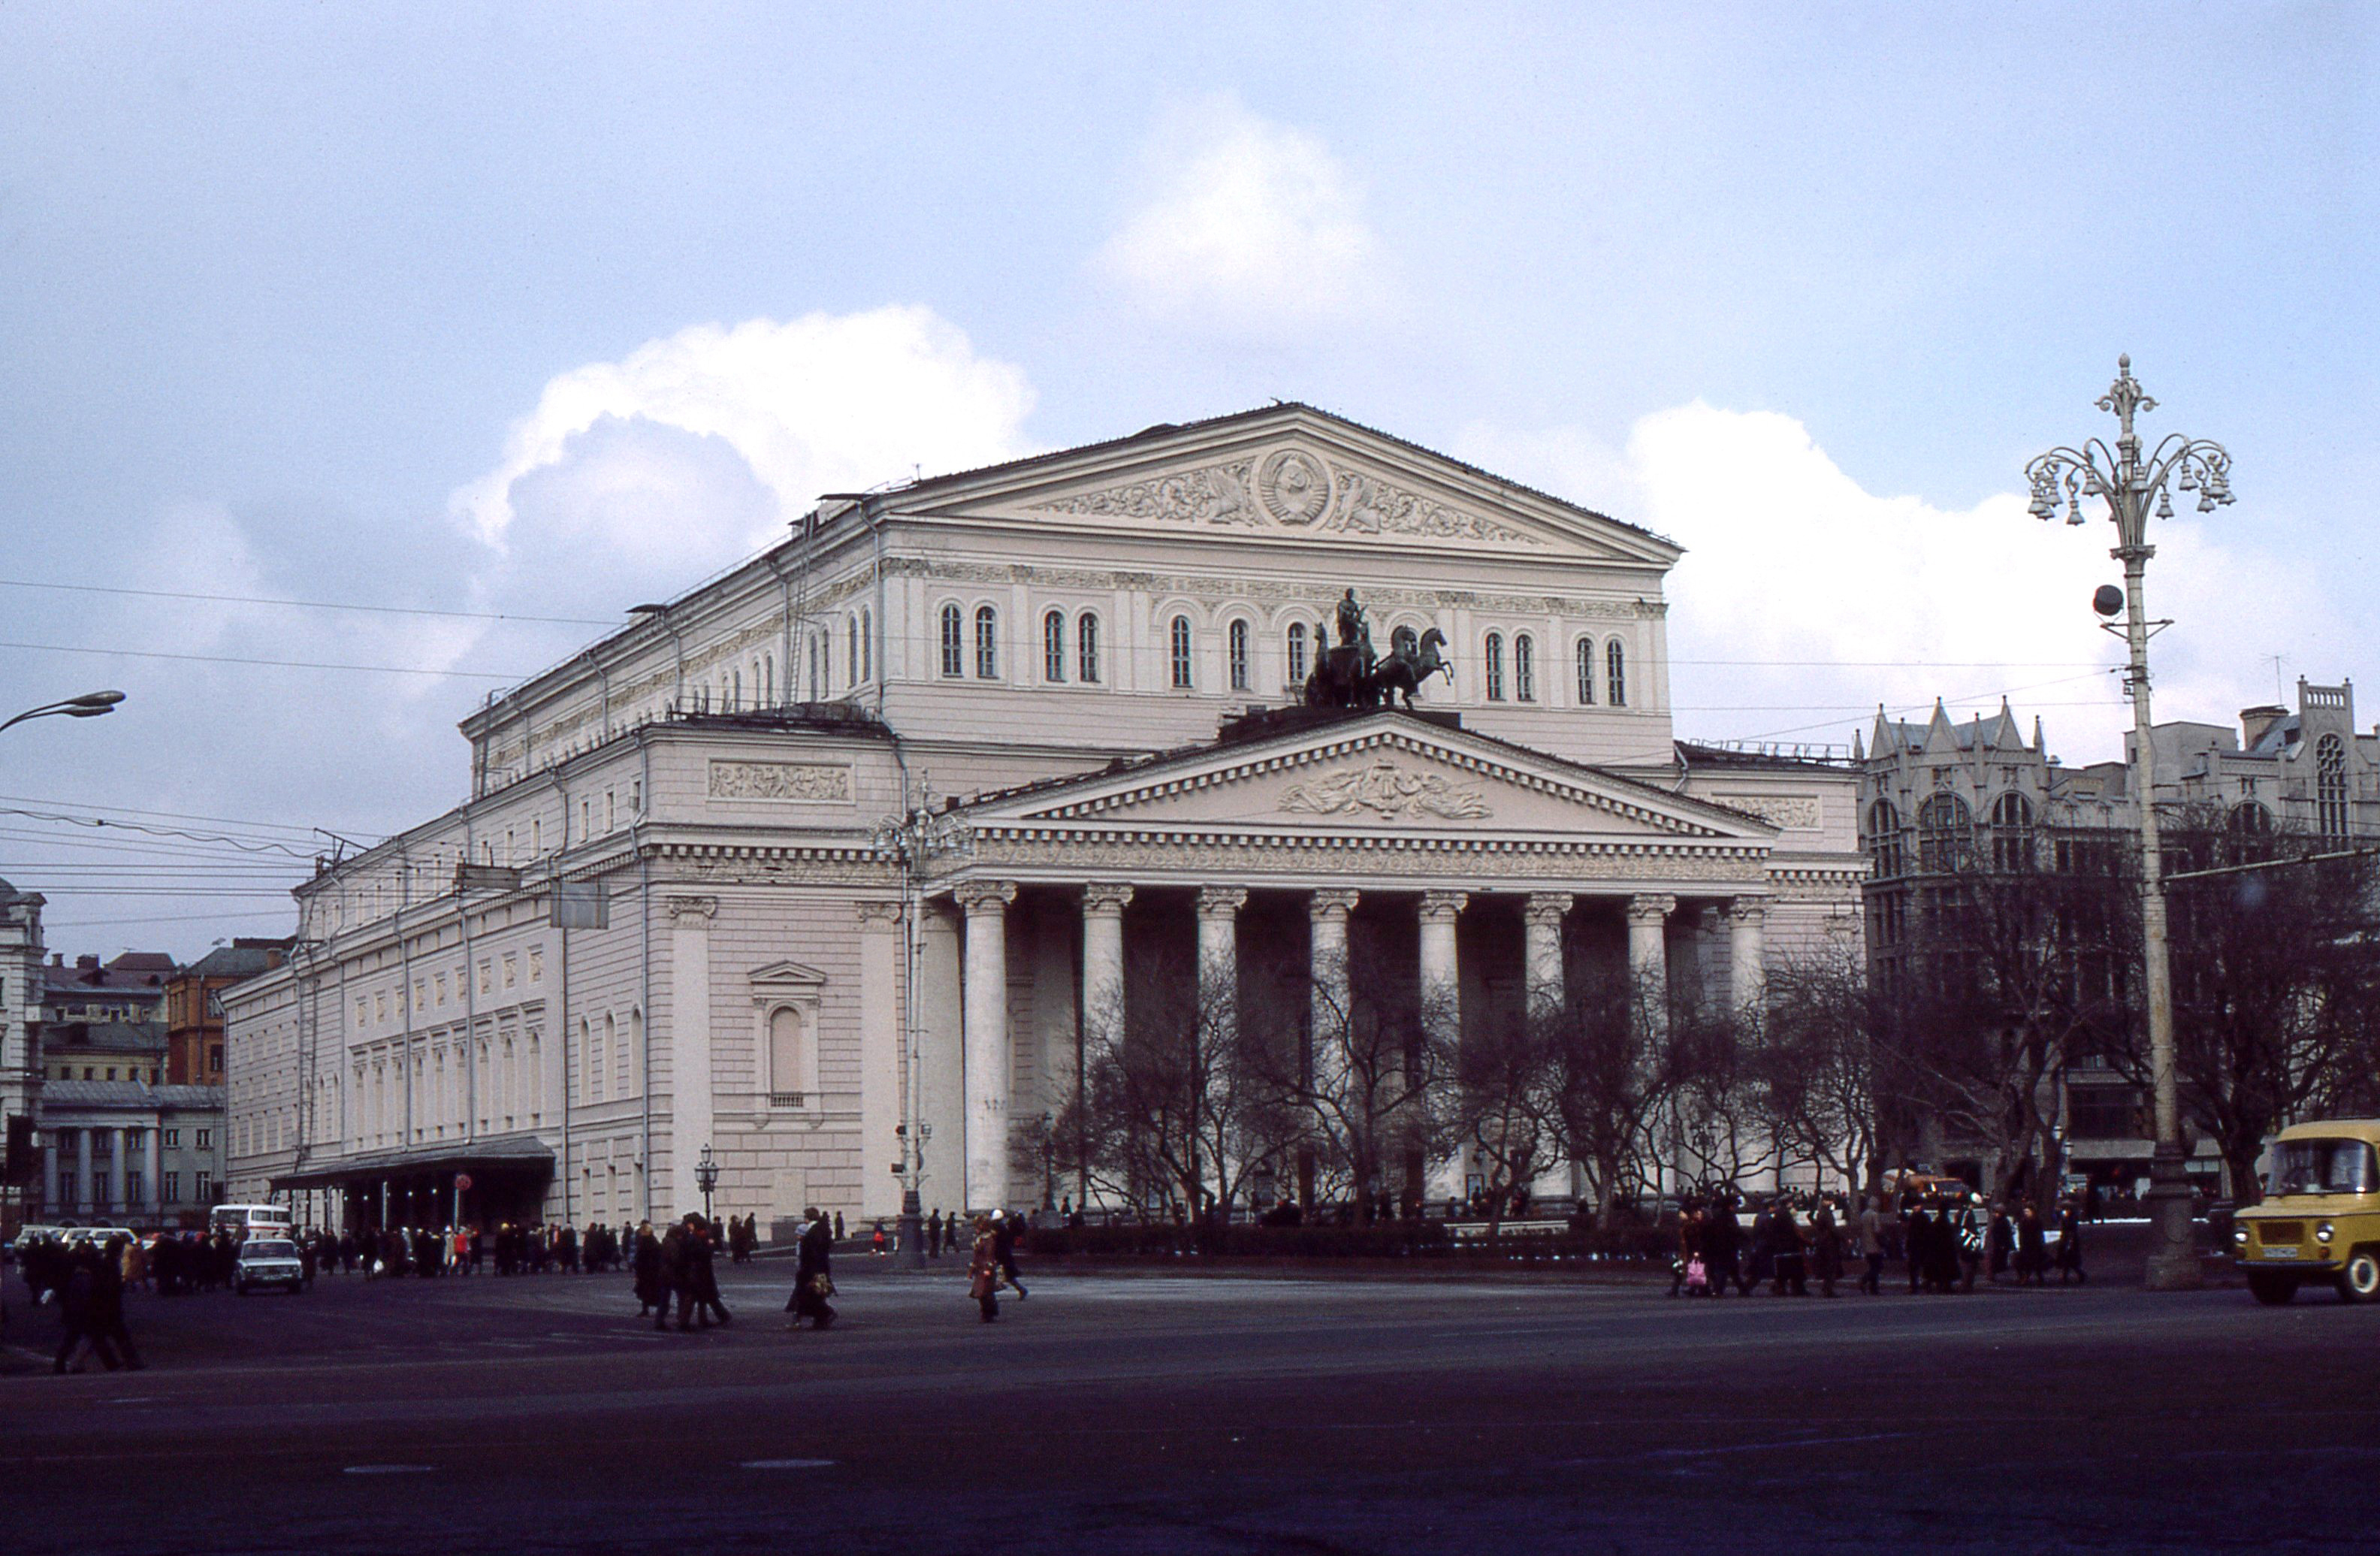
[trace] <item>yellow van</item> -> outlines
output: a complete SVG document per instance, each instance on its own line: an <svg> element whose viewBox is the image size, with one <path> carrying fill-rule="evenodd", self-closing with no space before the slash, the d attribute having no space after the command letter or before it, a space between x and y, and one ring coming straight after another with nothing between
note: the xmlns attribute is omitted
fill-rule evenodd
<svg viewBox="0 0 2380 1556"><path fill-rule="evenodd" d="M2332 1284L2347 1303L2380 1300L2380 1119L2311 1122L2285 1128L2274 1138L2265 1199L2237 1213L2233 1229L2234 1255L2256 1300L2267 1304L2287 1303L2302 1284L2319 1281Z"/></svg>

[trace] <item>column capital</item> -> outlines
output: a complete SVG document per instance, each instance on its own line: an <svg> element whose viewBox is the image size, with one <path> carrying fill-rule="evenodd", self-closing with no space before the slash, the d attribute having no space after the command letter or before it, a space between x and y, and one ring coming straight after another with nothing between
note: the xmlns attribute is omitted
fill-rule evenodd
<svg viewBox="0 0 2380 1556"><path fill-rule="evenodd" d="M953 890L953 897L970 918L1002 911L1016 896L1018 889L1016 882L1005 881L972 881L960 883Z"/></svg>
<svg viewBox="0 0 2380 1556"><path fill-rule="evenodd" d="M1627 899L1626 915L1631 926L1658 925L1663 923L1677 906L1677 897L1668 894L1654 893L1633 895Z"/></svg>
<svg viewBox="0 0 2380 1556"><path fill-rule="evenodd" d="M1532 893L1527 895L1524 904L1524 923L1542 928L1558 928L1570 910L1572 901L1572 893Z"/></svg>
<svg viewBox="0 0 2380 1556"><path fill-rule="evenodd" d="M1452 924L1467 903L1469 893L1451 890L1432 890L1422 893L1418 915L1421 922Z"/></svg>
<svg viewBox="0 0 2380 1556"><path fill-rule="evenodd" d="M704 928L715 916L719 906L717 898L701 896L670 896L665 901L666 908L674 923L685 924L694 928Z"/></svg>
<svg viewBox="0 0 2380 1556"><path fill-rule="evenodd" d="M901 916L902 905L897 901L862 899L854 904L856 918L864 930L896 925Z"/></svg>
<svg viewBox="0 0 2380 1556"><path fill-rule="evenodd" d="M1731 921L1738 926L1762 923L1767 911L1768 899L1765 897L1741 896L1730 900L1725 911Z"/></svg>
<svg viewBox="0 0 2380 1556"><path fill-rule="evenodd" d="M1135 898L1135 887L1129 883L1089 881L1082 886L1082 910L1087 915L1120 914Z"/></svg>
<svg viewBox="0 0 2380 1556"><path fill-rule="evenodd" d="M1233 918L1245 904L1249 893L1247 888L1232 886L1207 886L1199 889L1196 898L1196 915L1201 918Z"/></svg>
<svg viewBox="0 0 2380 1556"><path fill-rule="evenodd" d="M1309 918L1316 921L1343 921L1359 901L1360 892L1350 889L1327 889L1311 892L1309 899Z"/></svg>

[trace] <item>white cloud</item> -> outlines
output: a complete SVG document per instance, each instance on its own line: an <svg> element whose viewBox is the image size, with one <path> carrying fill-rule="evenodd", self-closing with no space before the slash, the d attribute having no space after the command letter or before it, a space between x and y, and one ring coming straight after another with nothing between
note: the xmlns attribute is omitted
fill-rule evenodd
<svg viewBox="0 0 2380 1556"><path fill-rule="evenodd" d="M772 526L806 509L820 492L860 489L913 474L999 461L1026 451L1021 427L1034 396L1021 369L977 355L964 333L919 305L841 315L813 314L783 322L757 318L731 327L696 325L643 345L619 360L581 365L550 380L533 410L511 427L499 465L453 493L451 508L472 534L503 552L535 543L521 534L520 483L541 470L584 463L543 512L558 532L643 555L660 546L688 561L678 584L771 540ZM757 512L732 467L738 460L775 504Z"/></svg>
<svg viewBox="0 0 2380 1556"><path fill-rule="evenodd" d="M2017 487L1961 511L1869 492L1835 464L1798 420L1779 414L1730 412L1697 402L1641 418L1621 451L1574 428L1517 434L1476 427L1464 438L1465 456L1670 537L1689 549L1669 583L1674 699L1681 735L1848 741L1880 702L1898 709L1949 698L1953 713L1996 709L2004 689L2029 732L2032 714L2042 714L2052 751L2074 762L2115 756L2131 712L2107 668L2120 662L2121 645L2099 631L2088 600L2097 584L2121 579L2107 553L2114 529L2102 517L2081 529L2033 519ZM2317 579L2299 565L2226 545L2189 517L2158 524L2150 577L2152 614L2178 621L2155 648L2157 717L2227 723L2244 704L2270 699L2272 651L2351 640Z"/></svg>
<svg viewBox="0 0 2380 1556"><path fill-rule="evenodd" d="M1365 314L1383 302L1389 290L1378 241L1365 216L1361 184L1318 135L1265 119L1228 94L1172 112L1161 121L1148 151L1146 188L1122 225L1093 257L1093 270L1146 309L1163 317L1255 331Z"/></svg>

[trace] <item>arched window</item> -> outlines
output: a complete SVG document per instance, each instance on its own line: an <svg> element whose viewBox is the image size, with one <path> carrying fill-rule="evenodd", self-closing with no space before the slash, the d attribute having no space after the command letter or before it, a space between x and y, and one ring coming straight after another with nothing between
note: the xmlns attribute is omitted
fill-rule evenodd
<svg viewBox="0 0 2380 1556"><path fill-rule="evenodd" d="M1535 654L1533 638L1527 634L1518 634L1513 639L1513 687L1515 701L1535 701Z"/></svg>
<svg viewBox="0 0 2380 1556"><path fill-rule="evenodd" d="M1490 632L1485 638L1483 659L1486 698L1492 701L1503 701L1505 695L1504 668L1504 641L1500 634Z"/></svg>
<svg viewBox="0 0 2380 1556"><path fill-rule="evenodd" d="M986 605L978 608L975 616L975 674L978 679L994 680L999 678L997 614L993 607Z"/></svg>
<svg viewBox="0 0 2380 1556"><path fill-rule="evenodd" d="M1873 874L1879 879L1896 878L1904 872L1905 859L1900 817L1896 808L1888 800L1877 800L1868 810L1868 841Z"/></svg>
<svg viewBox="0 0 2380 1556"><path fill-rule="evenodd" d="M2350 828L2344 744L2336 733L2324 735L2316 745L2316 782L2318 829L2327 838L2345 838Z"/></svg>
<svg viewBox="0 0 2380 1556"><path fill-rule="evenodd" d="M1288 627L1286 636L1288 679L1293 687L1303 685L1308 675L1307 650L1307 630L1304 623L1293 623Z"/></svg>
<svg viewBox="0 0 2380 1556"><path fill-rule="evenodd" d="M1176 615L1172 622L1170 631L1171 684L1174 689L1193 689L1195 685L1192 654L1192 628L1187 615Z"/></svg>
<svg viewBox="0 0 2380 1556"><path fill-rule="evenodd" d="M1098 684L1100 677L1100 649L1099 618L1093 613L1084 612L1077 619L1077 680L1084 684Z"/></svg>
<svg viewBox="0 0 2380 1556"><path fill-rule="evenodd" d="M958 677L964 674L963 616L957 604L945 604L941 611L941 674L946 677Z"/></svg>
<svg viewBox="0 0 2380 1556"><path fill-rule="evenodd" d="M1232 691L1245 691L1250 689L1249 640L1249 625L1243 619L1233 619L1230 624L1228 635L1229 683Z"/></svg>
<svg viewBox="0 0 2380 1556"><path fill-rule="evenodd" d="M2270 811L2259 801L2248 800L2233 807L2227 816L2227 828L2235 834L2245 836L2261 836L2269 834L2273 827Z"/></svg>
<svg viewBox="0 0 2380 1556"><path fill-rule="evenodd" d="M730 672L729 693L727 702L727 711L732 712L740 709L743 682L742 671L738 670Z"/></svg>
<svg viewBox="0 0 2380 1556"><path fill-rule="evenodd" d="M1961 798L1947 792L1932 795L1919 807L1918 817L1920 869L1927 872L1945 872L1964 869L1971 863L1973 841L1972 810Z"/></svg>
<svg viewBox="0 0 2380 1556"><path fill-rule="evenodd" d="M1608 642L1606 653L1608 705L1617 708L1627 706L1626 652L1621 640L1615 637Z"/></svg>
<svg viewBox="0 0 2380 1556"><path fill-rule="evenodd" d="M861 679L860 669L862 659L860 617L855 613L847 617L847 641L846 672L852 685L856 687Z"/></svg>
<svg viewBox="0 0 2380 1556"><path fill-rule="evenodd" d="M872 611L865 608L859 614L859 651L857 681L864 684L873 680L873 636Z"/></svg>
<svg viewBox="0 0 2380 1556"><path fill-rule="evenodd" d="M806 1088L803 1018L799 1012L790 1007L779 1007L769 1016L769 1089L772 1105L799 1107L804 1104Z"/></svg>
<svg viewBox="0 0 2380 1556"><path fill-rule="evenodd" d="M2029 871L2034 864L2034 815L2030 803L2022 794L2008 790L1996 798L1992 811L1992 850L1994 869L2004 872Z"/></svg>
<svg viewBox="0 0 2380 1556"><path fill-rule="evenodd" d="M773 653L763 655L760 695L764 705L773 707L775 703L775 692L773 674Z"/></svg>
<svg viewBox="0 0 2380 1556"><path fill-rule="evenodd" d="M1044 619L1044 677L1048 683L1060 684L1065 680L1066 643L1065 620L1063 613L1054 609L1046 613Z"/></svg>
<svg viewBox="0 0 2380 1556"><path fill-rule="evenodd" d="M1592 707L1597 703L1596 688L1597 675L1594 638L1583 635L1575 643L1575 674L1578 702L1582 707Z"/></svg>
<svg viewBox="0 0 2380 1556"><path fill-rule="evenodd" d="M608 1083L614 1070L618 1050L617 1024L613 1015L606 1014L602 1022L601 1041L596 1059L595 1100L602 1100L608 1088L614 1095L625 1095L625 1088L609 1087Z"/></svg>

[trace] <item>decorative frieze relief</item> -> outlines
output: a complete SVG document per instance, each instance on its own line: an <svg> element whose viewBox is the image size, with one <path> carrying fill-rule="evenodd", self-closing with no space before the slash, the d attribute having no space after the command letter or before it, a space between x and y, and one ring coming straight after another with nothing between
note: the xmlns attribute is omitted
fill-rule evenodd
<svg viewBox="0 0 2380 1556"><path fill-rule="evenodd" d="M848 802L853 798L853 768L842 763L759 761L713 758L709 764L707 794L710 799L740 801Z"/></svg>
<svg viewBox="0 0 2380 1556"><path fill-rule="evenodd" d="M1302 603L1327 609L1329 592L1308 582L1120 569L1100 570L1014 564L986 564L918 556L895 556L886 560L885 575L958 584L1031 587L1106 592L1120 589L1219 602L1227 599L1255 601L1269 604ZM1667 615L1667 602L1640 598L1619 600L1484 591L1462 589L1415 589L1366 584L1362 592L1366 604L1382 611L1465 609L1519 614L1610 619L1655 619Z"/></svg>
<svg viewBox="0 0 2380 1556"><path fill-rule="evenodd" d="M1441 774L1415 771L1381 760L1365 767L1288 786L1276 806L1280 810L1326 815L1370 812L1390 820L1423 818L1481 819L1493 814L1475 784L1453 783Z"/></svg>
<svg viewBox="0 0 2380 1556"><path fill-rule="evenodd" d="M1020 869L1078 869L1160 874L1187 870L1199 875L1333 874L1354 880L1442 876L1456 869L1468 879L1527 881L1761 882L1767 879L1763 859L1755 850L1734 854L1635 853L1522 847L1469 849L1399 848L1392 839L1368 845L1352 840L1349 846L1289 842L1277 845L1220 842L1002 838L980 841L966 867L994 866Z"/></svg>
<svg viewBox="0 0 2380 1556"><path fill-rule="evenodd" d="M1757 818L1781 829L1795 830L1817 830L1821 824L1820 803L1816 796L1714 793L1708 796L1711 802Z"/></svg>
<svg viewBox="0 0 2380 1556"><path fill-rule="evenodd" d="M1376 475L1338 468L1306 449L1286 446L1253 461L1233 461L1161 475L1039 503L1035 511L1143 519L1164 523L1295 529L1357 535L1399 535L1542 549L1546 543L1536 535L1401 487Z"/></svg>

